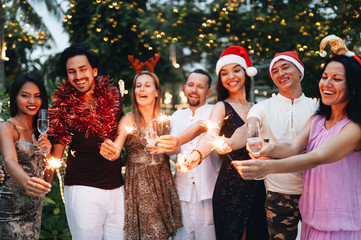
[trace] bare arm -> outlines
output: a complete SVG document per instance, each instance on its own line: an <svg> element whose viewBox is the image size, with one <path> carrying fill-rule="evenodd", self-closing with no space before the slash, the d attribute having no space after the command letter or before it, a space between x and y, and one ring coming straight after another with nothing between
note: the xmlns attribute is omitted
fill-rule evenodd
<svg viewBox="0 0 361 240"><path fill-rule="evenodd" d="M260 155L261 156L265 157L278 158L283 158L295 155L300 153L306 149L308 139L311 128L312 121L314 117L313 117L308 120L306 124L302 130L291 142L287 142L276 144L265 144L265 147L261 150Z"/></svg>
<svg viewBox="0 0 361 240"><path fill-rule="evenodd" d="M225 108L223 103L222 102L218 102L214 107L212 110L211 114L210 119L211 122L216 124L216 127L209 129L205 135L201 137L198 143L197 148L198 151L196 151L186 156L187 161L189 164L190 168L197 166L200 160L200 155L201 155L203 159L207 157L213 150L213 146L211 142L214 140L214 137L219 135L225 116Z"/></svg>
<svg viewBox="0 0 361 240"><path fill-rule="evenodd" d="M36 196L40 196L45 194L49 192L51 188L50 184L39 178L35 177L29 177L28 175L18 163L17 154L15 146L15 142L17 141L18 135L16 131L13 126L9 123L4 123L0 124L0 150L2 154L8 172L11 177L19 184L25 188L27 195Z"/></svg>
<svg viewBox="0 0 361 240"><path fill-rule="evenodd" d="M232 163L241 175L246 179L253 179L256 177L264 176L271 173L282 173L293 172L313 168L319 165L336 162L346 156L353 151L359 151L361 148L361 128L355 122L350 122L343 128L339 134L328 141L323 143L312 151L307 153L276 160L259 160L237 161Z"/></svg>
<svg viewBox="0 0 361 240"><path fill-rule="evenodd" d="M114 142L113 142L109 139L105 140L102 144L101 146L100 153L102 156L110 161L113 161L118 159L125 142L127 136L132 133L127 131L127 127L131 126L135 127L135 124L131 113L128 113L121 118L118 127L118 135Z"/></svg>
<svg viewBox="0 0 361 240"><path fill-rule="evenodd" d="M205 131L204 127L202 125L203 121L199 120L198 120L185 129L182 133L177 136L168 135L164 135L159 137L157 147L158 145L159 150L168 154L168 155L172 155L178 153L179 151L178 147L192 140L199 135L204 131Z"/></svg>

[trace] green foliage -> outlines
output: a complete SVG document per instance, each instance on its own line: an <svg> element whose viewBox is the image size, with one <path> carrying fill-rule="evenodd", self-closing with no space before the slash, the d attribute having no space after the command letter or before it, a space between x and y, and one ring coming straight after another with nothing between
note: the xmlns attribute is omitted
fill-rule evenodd
<svg viewBox="0 0 361 240"><path fill-rule="evenodd" d="M66 13L68 17L64 25L66 29L70 34L70 42L80 42L86 45L99 54L100 58L100 74L109 74L113 79L116 84L120 78L124 80L126 89L130 92L133 78L136 73L128 60L128 55L133 55L142 61L146 61L156 53L160 52L162 56L155 68L155 72L158 76L161 82L179 81L184 79L178 75L180 74L170 64L168 60L168 49L156 47L156 38L152 38L149 29L151 23L147 24L143 24L145 19L149 13L146 5L147 1L141 0L129 2L115 2L107 0L108 1L72 1L73 7ZM130 99L129 95L125 95L125 103L130 104Z"/></svg>
<svg viewBox="0 0 361 240"><path fill-rule="evenodd" d="M66 218L64 204L61 197L60 192L59 185L59 181L57 177L55 177L52 183L52 190L47 194L42 214L42 224L41 228L40 239L71 239L71 235Z"/></svg>
<svg viewBox="0 0 361 240"><path fill-rule="evenodd" d="M6 121L9 117L10 119L10 112L8 103L9 101L9 94L5 92L5 88L0 85L0 122L2 121Z"/></svg>
<svg viewBox="0 0 361 240"><path fill-rule="evenodd" d="M29 1L17 0L1 0L0 17L0 35L4 36L4 40L7 48L6 54L9 60L5 62L5 76L8 81L13 78L21 72L28 71L33 71L40 62L38 59L34 59L30 60L30 53L39 47L48 48L52 47L51 41L52 37L45 24L42 19L29 3ZM61 10L58 6L56 0L47 0L46 2L48 9L57 12L57 16Z"/></svg>

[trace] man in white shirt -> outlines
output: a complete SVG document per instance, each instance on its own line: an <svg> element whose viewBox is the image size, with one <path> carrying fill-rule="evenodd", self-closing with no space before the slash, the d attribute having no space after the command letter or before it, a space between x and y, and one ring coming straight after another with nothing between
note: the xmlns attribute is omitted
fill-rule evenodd
<svg viewBox="0 0 361 240"><path fill-rule="evenodd" d="M304 66L298 57L298 53L293 51L289 51L276 54L272 60L269 67L269 74L272 79L280 91L277 95L253 106L249 112L247 118L247 122L260 121L264 132L268 136L270 143L277 143L287 141L291 141L303 128L307 121L315 112L318 106L317 102L307 97L302 93L301 82L304 75ZM265 179L267 194L265 206L266 210L268 227L270 239L285 239L287 240L296 239L297 235L297 228L300 217L298 205L299 199L302 193L302 172L294 172L296 173L274 174L267 175Z"/></svg>
<svg viewBox="0 0 361 240"><path fill-rule="evenodd" d="M216 239L213 219L212 196L220 165L217 154L213 153L205 159L202 164L192 169L186 174L176 172L175 181L180 199L182 211L182 219L184 227L179 228L174 238L176 240L209 240ZM189 107L183 110L176 111L173 115L170 123L171 131L171 135L177 136L184 131L187 127L200 120L208 120L213 106L206 103L206 98L212 93L211 84L211 78L208 73L200 69L196 69L190 74L184 87L184 91L188 101ZM180 146L178 150L181 153L189 153L198 146L196 145L203 134Z"/></svg>

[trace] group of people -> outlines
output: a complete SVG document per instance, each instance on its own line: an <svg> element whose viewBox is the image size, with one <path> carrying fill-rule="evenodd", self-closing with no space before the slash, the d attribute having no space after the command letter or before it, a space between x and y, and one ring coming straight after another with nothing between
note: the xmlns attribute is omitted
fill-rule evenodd
<svg viewBox="0 0 361 240"><path fill-rule="evenodd" d="M0 239L39 239L41 211L45 196L51 189L51 180L44 172L44 157L62 158L67 145L68 153L64 192L67 219L73 239L196 239L296 239L298 223L302 217L301 239L361 239L361 179L358 169L361 150L361 61L345 47L326 62L319 85L321 97L320 104L302 94L301 81L304 76L304 66L297 53L289 51L276 54L270 63L269 74L280 92L276 96L256 104L249 102L251 77L257 74L244 47L230 46L221 55L216 65L218 102L214 106L206 103L206 99L212 92L210 74L198 68L189 74L184 89L190 107L175 112L169 122L159 122L161 90L159 79L151 70L138 72L134 78L132 88L132 111L124 115L121 95L107 76L100 76L98 57L83 45L73 44L62 52L58 65L58 73L66 78L56 91L49 113L50 126L49 135L39 133L36 126L39 109L47 109L47 94L43 84L35 74L22 74L14 80L10 94L11 119L0 124L0 149L2 158L0 176ZM269 142L263 142L261 152L256 155L247 152L247 123L259 122ZM187 171L177 172L174 179L171 173L169 156L180 153L185 158ZM154 146L147 142L150 124L156 125L157 142ZM218 136L223 136L228 148L217 149L211 143ZM120 152L124 146L126 153L126 171L122 178ZM341 39L335 37L322 42L322 47L335 40L342 43ZM217 126L206 129L204 121L214 122ZM265 180L255 180L265 176Z"/></svg>

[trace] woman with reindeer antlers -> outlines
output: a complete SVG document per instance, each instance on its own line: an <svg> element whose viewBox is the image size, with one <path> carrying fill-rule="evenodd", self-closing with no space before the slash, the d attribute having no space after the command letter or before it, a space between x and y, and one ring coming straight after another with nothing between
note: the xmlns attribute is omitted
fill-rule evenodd
<svg viewBox="0 0 361 240"><path fill-rule="evenodd" d="M262 160L234 161L233 164L244 179L252 179L272 173L283 173L304 170L303 179L303 193L301 197L299 206L302 217L301 239L353 240L361 239L361 176L360 171L361 163L361 60L352 52L348 51L343 40L333 34L321 40L321 55L326 55L323 50L329 43L335 55L326 62L322 76L319 82L319 88L321 96L320 106L315 116L310 119L301 133L291 143L271 144L264 147L259 155L264 157L281 158L276 160ZM306 149L307 154L298 154Z"/></svg>
<svg viewBox="0 0 361 240"><path fill-rule="evenodd" d="M147 126L151 123L155 123L156 127L156 132L158 136L166 134L169 130L168 123L160 122L156 120L160 115L160 105L161 91L158 77L153 72L156 62L160 59L160 54L156 54L154 58L150 58L149 61L141 62L132 56L128 57L138 74L134 77L132 88L132 112L128 113L120 120L118 128L118 136L114 142L107 140L102 144L100 153L106 158L110 160L117 159L123 146L125 146L127 155L125 179L125 239L167 239L176 233L177 229L182 226L180 206L179 199L170 169L169 157L165 154L155 154L152 156L146 147L148 144L146 138ZM143 66L147 66L148 71L142 71ZM149 165L153 158L156 164Z"/></svg>

